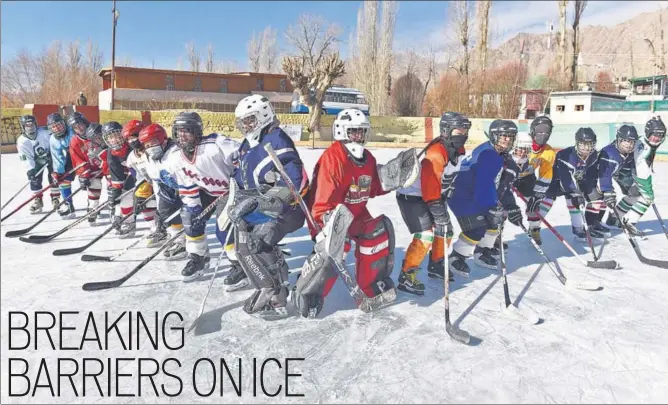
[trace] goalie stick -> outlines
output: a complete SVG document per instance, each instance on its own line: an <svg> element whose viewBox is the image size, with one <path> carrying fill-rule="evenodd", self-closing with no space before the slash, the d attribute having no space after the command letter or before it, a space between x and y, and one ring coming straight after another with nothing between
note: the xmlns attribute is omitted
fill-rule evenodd
<svg viewBox="0 0 668 405"><path fill-rule="evenodd" d="M92 282L86 283L81 287L85 291L92 291L116 288L123 284L145 266L161 252L169 246L180 236L185 232L185 228L175 234L153 253L132 269L132 270L122 277L118 279L108 281ZM218 197L198 215L195 219L196 220L200 219L210 211L214 209L217 203L223 195Z"/></svg>
<svg viewBox="0 0 668 405"><path fill-rule="evenodd" d="M616 269L620 268L619 264L613 260L585 261L565 239L539 212L535 213L538 217L557 238L583 265L591 268L604 269ZM525 203L527 202L524 196L513 186L514 193Z"/></svg>
<svg viewBox="0 0 668 405"><path fill-rule="evenodd" d="M621 225L622 229L626 236L629 242L632 246L639 260L643 263L662 268L668 269L668 261L657 260L648 258L643 255L633 235L629 231L625 222L623 222L621 215L616 207L612 207L613 212L616 218Z"/></svg>
<svg viewBox="0 0 668 405"><path fill-rule="evenodd" d="M343 267L339 261L330 256L335 265L339 277L344 283L350 295L354 300L358 308L367 313L379 308L388 303L396 300L396 289L387 290L372 298L366 296L357 283ZM302 198L299 194L271 145L268 142L264 147L277 169L281 175L282 179L287 185L305 215L310 227L318 232L322 229L316 224L308 208Z"/></svg>

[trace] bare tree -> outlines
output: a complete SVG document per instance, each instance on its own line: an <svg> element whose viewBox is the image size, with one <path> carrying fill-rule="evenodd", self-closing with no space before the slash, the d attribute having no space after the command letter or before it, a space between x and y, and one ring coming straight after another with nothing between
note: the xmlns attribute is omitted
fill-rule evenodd
<svg viewBox="0 0 668 405"><path fill-rule="evenodd" d="M578 66L578 57L580 49L579 40L579 35L580 21L587 4L587 0L575 0L574 5L574 13L572 25L573 33L573 39L572 44L573 54L571 66L571 89L576 91L578 82L577 68Z"/></svg>
<svg viewBox="0 0 668 405"><path fill-rule="evenodd" d="M352 85L363 92L375 114L382 115L387 114L391 107L387 96L391 91L391 79L392 51L394 39L394 30L397 9L396 2L386 1L382 3L381 15L379 20L379 1L364 1L359 9L355 35L351 35L350 45L351 57L349 63L352 79Z"/></svg>
<svg viewBox="0 0 668 405"><path fill-rule="evenodd" d="M477 11L476 14L478 22L478 38L477 49L479 64L479 70L484 71L486 67L488 40L488 36L489 14L492 1L490 0L481 0L476 3L477 7Z"/></svg>
<svg viewBox="0 0 668 405"><path fill-rule="evenodd" d="M659 22L660 32L659 36L661 43L661 56L660 61L661 59L661 64L659 68L661 72L665 72L665 65L666 67L665 58L666 54L664 36L664 30L662 14L663 16L663 9L664 8L660 7L659 14Z"/></svg>
<svg viewBox="0 0 668 405"><path fill-rule="evenodd" d="M205 71L208 73L213 73L214 71L215 64L214 59L214 52L212 44L208 44L207 49L207 55L205 63Z"/></svg>
<svg viewBox="0 0 668 405"><path fill-rule="evenodd" d="M285 33L287 41L294 49L296 55L283 57L282 67L293 87L299 91L305 104L309 106L309 131L316 137L320 137L320 121L322 106L326 90L332 85L333 81L342 76L345 71L345 66L336 49L336 45L340 31L335 25L327 23L320 17L307 14L302 14L295 25L290 25Z"/></svg>
<svg viewBox="0 0 668 405"><path fill-rule="evenodd" d="M557 77L563 77L566 72L566 58L567 48L566 37L567 29L566 25L567 21L567 10L568 0L558 0L559 14L560 28L557 47L560 52L557 59L557 68L559 73Z"/></svg>
<svg viewBox="0 0 668 405"><path fill-rule="evenodd" d="M430 45L428 49L427 62L426 67L427 65L427 78L425 82L424 87L420 101L420 106L422 109L428 89L428 88L432 80L435 76L435 70L436 62L435 64L436 57L436 53L434 47Z"/></svg>
<svg viewBox="0 0 668 405"><path fill-rule="evenodd" d="M261 39L260 66L261 71L271 73L275 71L277 67L278 48L277 45L277 35L276 30L272 29L270 25L263 30Z"/></svg>
<svg viewBox="0 0 668 405"><path fill-rule="evenodd" d="M453 18L454 26L457 32L457 37L462 49L462 54L463 58L459 69L460 73L464 75L468 78L470 67L469 68L470 56L469 46L470 38L470 23L471 17L470 13L469 0L457 0L452 4L454 8Z"/></svg>
<svg viewBox="0 0 668 405"><path fill-rule="evenodd" d="M239 64L235 61L231 61L227 60L229 61L222 61L218 63L215 67L214 71L217 73L228 73L237 72L241 69L239 69Z"/></svg>
<svg viewBox="0 0 668 405"><path fill-rule="evenodd" d="M261 54L262 40L261 36L253 32L251 38L248 43L247 49L248 53L249 66L252 72L260 72L260 64Z"/></svg>
<svg viewBox="0 0 668 405"><path fill-rule="evenodd" d="M201 64L201 58L199 52L196 48L193 42L186 44L186 48L189 65L190 70L194 72L199 72Z"/></svg>

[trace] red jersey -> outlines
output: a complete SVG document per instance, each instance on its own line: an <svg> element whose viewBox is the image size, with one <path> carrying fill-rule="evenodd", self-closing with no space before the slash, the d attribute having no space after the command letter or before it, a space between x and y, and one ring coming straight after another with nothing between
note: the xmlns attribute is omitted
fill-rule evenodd
<svg viewBox="0 0 668 405"><path fill-rule="evenodd" d="M89 156L89 151L92 155L95 151L90 150L90 142L82 140L79 136L74 136L71 141L69 147L69 151L73 167L75 167L82 163L86 163L85 165L76 170L76 176L80 176L84 171L88 171L88 175L94 175L98 172L105 176L108 175L107 156L106 152L102 153L98 158L91 159Z"/></svg>
<svg viewBox="0 0 668 405"><path fill-rule="evenodd" d="M315 221L322 227L322 216L327 212L332 210L339 204L344 204L351 212L356 217L365 212L367 201L371 198L389 193L382 189L381 183L377 173L376 160L368 150L364 151L364 163L360 165L355 162L348 155L348 151L342 143L337 141L326 150L319 159L314 169L313 179L307 200L307 203Z"/></svg>

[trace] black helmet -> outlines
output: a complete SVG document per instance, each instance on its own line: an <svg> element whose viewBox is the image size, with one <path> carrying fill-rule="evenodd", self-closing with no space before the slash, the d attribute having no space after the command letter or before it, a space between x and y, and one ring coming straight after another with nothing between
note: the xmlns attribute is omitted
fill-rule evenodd
<svg viewBox="0 0 668 405"><path fill-rule="evenodd" d="M490 124L488 137L493 145L500 147L499 142L501 136L513 138L511 144L505 147L499 152L503 153L507 153L511 151L514 147L514 146L518 131L517 125L513 122L509 120L505 120L497 119Z"/></svg>
<svg viewBox="0 0 668 405"><path fill-rule="evenodd" d="M77 135L81 138L85 140L86 139L86 129L90 123L85 117L82 113L77 111L70 116L67 121L68 126L72 128ZM83 129L80 127L83 126Z"/></svg>
<svg viewBox="0 0 668 405"><path fill-rule="evenodd" d="M183 151L189 154L194 152L196 145L198 145L203 135L203 127L202 120L198 113L194 112L180 112L175 118L172 125L172 137ZM179 130L184 130L194 136L192 137L179 137Z"/></svg>
<svg viewBox="0 0 668 405"><path fill-rule="evenodd" d="M21 126L22 132L26 137L32 140L36 140L37 130L37 126L38 128L37 122L34 116L30 115L23 115L19 119Z"/></svg>
<svg viewBox="0 0 668 405"><path fill-rule="evenodd" d="M104 143L102 136L102 126L97 123L90 123L87 128L85 133L83 137L86 140L93 142L101 141Z"/></svg>
<svg viewBox="0 0 668 405"><path fill-rule="evenodd" d="M60 138L66 135L67 131L67 126L61 114L56 112L57 113L52 113L47 116L47 126L50 131L55 137Z"/></svg>
<svg viewBox="0 0 668 405"><path fill-rule="evenodd" d="M115 121L111 121L102 125L101 130L102 136L104 141L107 146L113 150L121 150L125 142L122 133L123 128L120 123Z"/></svg>
<svg viewBox="0 0 668 405"><path fill-rule="evenodd" d="M575 140L576 150L579 154L583 156L587 156L593 152L596 147L597 137L594 131L589 127L582 127L577 130L575 136Z"/></svg>
<svg viewBox="0 0 668 405"><path fill-rule="evenodd" d="M639 138L636 128L633 125L625 124L618 128L616 135L616 146L619 151L624 154L628 154L633 151L636 143Z"/></svg>
<svg viewBox="0 0 668 405"><path fill-rule="evenodd" d="M657 147L662 144L665 139L666 135L666 127L662 121L660 116L656 116L658 117L653 117L646 123L645 128L645 140L649 145L653 147ZM652 136L657 136L661 139L657 142L650 142L649 138Z"/></svg>
<svg viewBox="0 0 668 405"><path fill-rule="evenodd" d="M541 145L541 146L547 144L551 135L553 127L553 124L550 118L546 116L538 116L533 120L531 124L529 133L530 137L534 140L536 144Z"/></svg>
<svg viewBox="0 0 668 405"><path fill-rule="evenodd" d="M469 119L460 113L454 112L445 112L441 118L439 123L440 135L444 140L447 146L459 149L464 146L464 145L468 139L468 131L471 127L471 123ZM465 135L452 135L453 129L465 129L467 130Z"/></svg>

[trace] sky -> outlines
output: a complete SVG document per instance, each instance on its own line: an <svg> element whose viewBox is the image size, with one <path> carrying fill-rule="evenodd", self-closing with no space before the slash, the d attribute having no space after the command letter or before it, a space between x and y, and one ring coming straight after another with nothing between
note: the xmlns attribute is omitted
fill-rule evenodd
<svg viewBox="0 0 668 405"><path fill-rule="evenodd" d="M355 28L360 1L242 1L207 2L193 1L117 1L117 8L120 14L116 31L116 64L130 60L132 66L172 69L177 67L179 60L186 66L186 43L193 42L203 55L208 44L212 44L217 60L236 61L243 70L247 65L247 43L253 32L260 32L268 25L278 31L278 40L282 43L284 30L297 20L299 13L316 14L344 29L340 51L345 58L348 49L347 40ZM83 43L90 39L98 44L104 55L104 66L110 66L112 34L112 1L4 1L0 3L1 54L2 62L13 57L21 48L36 53L55 40L66 42L77 40ZM426 49L430 44L442 49L453 38L449 31L449 2L431 1L399 1L395 32L394 50ZM493 1L490 16L490 37L492 45L496 45L520 32L545 33L547 22L551 20L558 29L558 10L556 1ZM582 25L613 25L644 12L658 10L659 6L668 7L668 1L589 1L583 17Z"/></svg>

